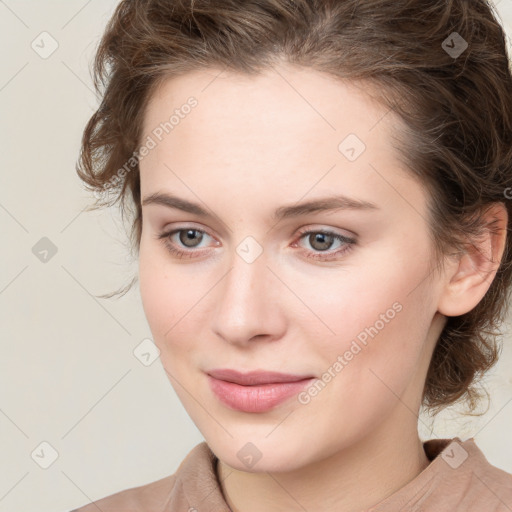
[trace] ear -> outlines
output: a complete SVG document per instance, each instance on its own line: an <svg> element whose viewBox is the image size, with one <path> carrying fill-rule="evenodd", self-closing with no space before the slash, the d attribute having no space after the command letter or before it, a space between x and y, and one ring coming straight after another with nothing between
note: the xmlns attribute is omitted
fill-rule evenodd
<svg viewBox="0 0 512 512"><path fill-rule="evenodd" d="M442 314L448 316L459 316L472 310L481 300L489 288L496 274L504 252L507 232L508 214L504 202L494 203L484 213L486 228L484 234L476 240L472 240L466 252L455 257L450 264L446 264L446 281L438 302L438 311Z"/></svg>

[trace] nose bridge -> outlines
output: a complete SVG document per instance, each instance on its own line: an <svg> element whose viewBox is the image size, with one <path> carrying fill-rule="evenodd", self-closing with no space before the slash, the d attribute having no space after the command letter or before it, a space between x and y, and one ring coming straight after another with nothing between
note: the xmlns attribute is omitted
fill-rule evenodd
<svg viewBox="0 0 512 512"><path fill-rule="evenodd" d="M219 335L228 340L241 342L246 341L257 335L272 334L276 326L275 322L278 317L278 312L274 295L275 291L275 277L267 266L268 258L261 245L254 239L247 237L236 247L232 257L230 269L219 291L218 300L214 322L214 327Z"/></svg>
<svg viewBox="0 0 512 512"><path fill-rule="evenodd" d="M267 266L268 261L262 247L258 243L259 249L254 242L243 241L235 250L231 263L231 269L229 273L226 277L226 282L223 291L221 301L226 302L232 312L237 308L244 310L247 306L254 311L258 306L257 302L268 297L268 281L273 277Z"/></svg>

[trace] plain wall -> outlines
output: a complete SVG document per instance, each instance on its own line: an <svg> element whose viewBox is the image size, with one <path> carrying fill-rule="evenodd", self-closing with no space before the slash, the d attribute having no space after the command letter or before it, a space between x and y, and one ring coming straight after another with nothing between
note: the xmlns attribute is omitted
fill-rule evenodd
<svg viewBox="0 0 512 512"><path fill-rule="evenodd" d="M89 71L96 45L117 1L21 1L0 1L0 33L3 63L0 79L2 161L0 197L0 224L2 228L2 264L0 268L0 321L2 355L0 365L0 434L2 450L0 469L0 512L63 512L127 488L157 480L174 472L187 453L203 439L178 400L158 359L150 366L143 365L132 353L143 339L152 337L143 313L137 284L130 293L118 300L103 300L93 297L126 284L135 268L126 261L125 235L116 211L84 212L93 199L83 188L75 172L81 135L86 123L98 105ZM419 426L422 437L474 437L491 463L512 473L512 442L509 435L512 422L512 348L507 335L501 360L485 381L493 398L489 411L479 418L458 418L449 410L433 423L422 417ZM512 29L512 0L501 0L497 6L509 35ZM50 458L52 450L41 442L48 442L59 455L46 470L39 465ZM40 52L51 50L52 38L59 47L45 59L31 47L34 40ZM33 253L49 249L46 263Z"/></svg>

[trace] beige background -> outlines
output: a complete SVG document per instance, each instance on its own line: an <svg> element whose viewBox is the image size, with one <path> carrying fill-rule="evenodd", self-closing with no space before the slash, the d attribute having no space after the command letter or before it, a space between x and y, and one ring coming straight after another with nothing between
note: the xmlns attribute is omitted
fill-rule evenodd
<svg viewBox="0 0 512 512"><path fill-rule="evenodd" d="M90 200L74 171L82 130L97 105L88 70L100 35L117 1L95 0L26 1L0 0L0 34L3 50L3 63L0 75L0 103L2 154L0 216L3 249L0 270L0 320L2 356L0 364L0 512L63 512L123 489L147 483L173 473L191 448L203 440L175 395L158 359L146 367L132 353L142 340L152 337L144 316L137 288L119 300L99 300L92 296L110 291L127 282L134 267L127 262L123 230L115 211L82 212ZM458 418L450 410L432 424L427 417L420 420L421 437L474 437L492 464L512 473L512 353L511 340L507 337L501 362L485 381L493 397L489 411L481 418ZM33 247L46 236L58 251L44 263L33 252ZM512 0L500 0L497 7L509 36L512 31ZM59 46L47 59L40 56L41 52L52 50L52 44ZM52 449L59 455L50 465Z"/></svg>

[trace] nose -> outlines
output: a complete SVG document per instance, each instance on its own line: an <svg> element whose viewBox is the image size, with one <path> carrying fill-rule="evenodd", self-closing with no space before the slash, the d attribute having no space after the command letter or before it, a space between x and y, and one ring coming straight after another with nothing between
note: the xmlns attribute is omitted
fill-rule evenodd
<svg viewBox="0 0 512 512"><path fill-rule="evenodd" d="M230 344L245 347L257 339L269 341L274 341L282 337L286 328L286 317L284 306L283 294L286 288L276 275L276 271L270 268L271 263L264 253L251 262L247 261L237 253L233 259L233 264L216 288L215 300L218 304L214 310L213 327L215 334Z"/></svg>

